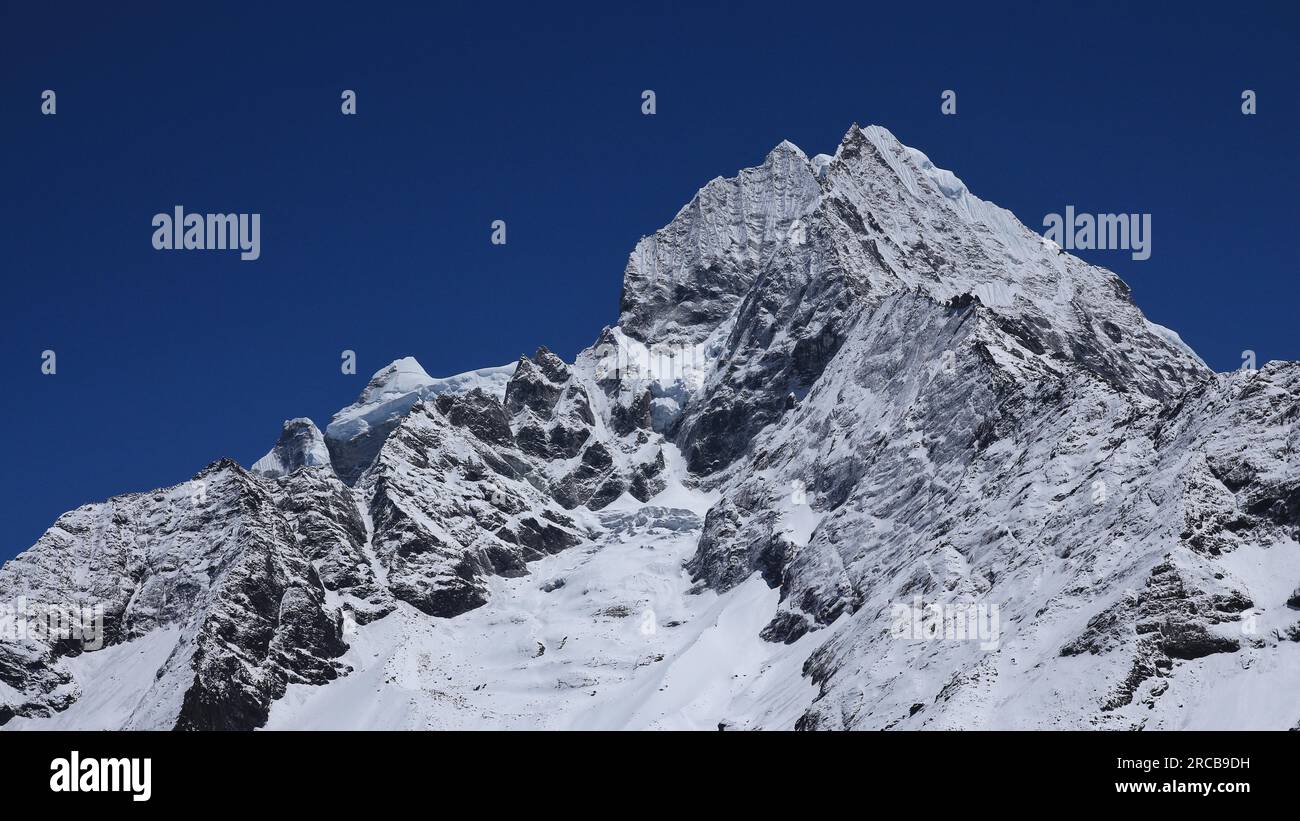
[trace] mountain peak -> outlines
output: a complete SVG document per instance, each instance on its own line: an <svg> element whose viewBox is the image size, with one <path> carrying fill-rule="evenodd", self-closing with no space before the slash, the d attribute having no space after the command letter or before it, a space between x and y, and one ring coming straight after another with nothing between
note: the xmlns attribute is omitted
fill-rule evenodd
<svg viewBox="0 0 1300 821"><path fill-rule="evenodd" d="M330 456L322 434L313 421L307 418L296 418L284 421L281 435L274 448L250 467L253 473L270 478L286 476L300 468L330 464Z"/></svg>
<svg viewBox="0 0 1300 821"><path fill-rule="evenodd" d="M361 395L360 402L373 402L383 397L410 393L434 381L413 356L407 356L394 361L375 373L372 377Z"/></svg>
<svg viewBox="0 0 1300 821"><path fill-rule="evenodd" d="M770 162L774 157L789 156L793 156L807 161L807 156L803 150L788 139L784 139L767 154L766 161Z"/></svg>

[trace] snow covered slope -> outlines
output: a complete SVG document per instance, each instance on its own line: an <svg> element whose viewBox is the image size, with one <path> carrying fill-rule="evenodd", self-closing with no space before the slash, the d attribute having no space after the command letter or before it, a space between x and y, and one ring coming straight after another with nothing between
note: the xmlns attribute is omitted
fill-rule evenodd
<svg viewBox="0 0 1300 821"><path fill-rule="evenodd" d="M275 447L249 471L223 460L179 487L119 497L66 514L32 548L0 569L0 600L103 612L103 649L40 632L0 636L0 725L23 727L328 728L1292 728L1300 720L1300 492L1300 363L1271 362L1259 370L1216 375L1171 331L1145 319L1120 279L1055 247L881 127L851 128L834 153L812 157L785 141L758 166L709 183L662 229L636 244L625 271L619 319L570 364L543 347L513 364L434 380L410 357L385 366L322 433L307 419L288 420Z"/></svg>

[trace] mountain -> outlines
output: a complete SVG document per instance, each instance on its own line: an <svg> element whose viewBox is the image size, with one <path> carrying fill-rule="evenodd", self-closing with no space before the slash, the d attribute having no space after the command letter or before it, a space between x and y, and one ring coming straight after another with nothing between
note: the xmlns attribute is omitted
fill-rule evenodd
<svg viewBox="0 0 1300 821"><path fill-rule="evenodd" d="M1063 728L1294 728L1300 720L1300 432L1300 362L1217 375L1171 331L1145 319L1118 276L1065 253L879 127L851 127L833 155L808 156L787 141L737 177L711 180L664 228L638 242L625 271L618 321L570 364L543 347L510 365L434 380L410 357L384 367L322 433L309 419L288 420L272 451L249 470L223 459L177 487L118 497L64 514L33 547L0 569L0 598L40 612L102 613L102 649L45 630L0 639L0 722L11 728L367 728L491 727L906 729Z"/></svg>

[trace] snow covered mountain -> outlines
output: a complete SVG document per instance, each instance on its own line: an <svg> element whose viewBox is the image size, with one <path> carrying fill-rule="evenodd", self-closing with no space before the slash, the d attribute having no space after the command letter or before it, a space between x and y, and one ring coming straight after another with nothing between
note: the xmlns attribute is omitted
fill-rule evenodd
<svg viewBox="0 0 1300 821"><path fill-rule="evenodd" d="M880 127L852 127L832 157L779 144L759 166L706 184L666 227L638 243L626 267L619 320L570 364L543 348L511 365L434 380L410 357L386 366L322 433L309 419L289 420L273 450L247 470L223 459L180 486L84 506L61 517L32 548L0 568L0 602L23 601L28 611L102 615L102 649L47 629L0 632L0 723L9 728L1107 728L1293 728L1300 721L1300 363L1271 362L1258 370L1216 375L1171 331L1146 320L1117 276L1064 253Z"/></svg>

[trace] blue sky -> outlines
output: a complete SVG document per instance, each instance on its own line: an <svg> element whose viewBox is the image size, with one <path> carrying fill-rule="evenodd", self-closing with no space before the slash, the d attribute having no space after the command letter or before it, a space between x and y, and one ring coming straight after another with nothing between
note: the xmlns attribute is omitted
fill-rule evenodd
<svg viewBox="0 0 1300 821"><path fill-rule="evenodd" d="M131 3L127 10L65 3L4 4L0 17L0 239L0 409L6 468L0 475L0 559L25 550L61 512L87 502L182 481L222 455L248 464L270 448L284 419L307 414L323 425L387 361L412 354L435 376L507 362L543 343L569 359L616 319L622 269L637 239L663 225L708 180L756 163L783 138L812 153L831 152L851 123L880 123L1038 230L1050 211L1151 213L1152 257L1139 263L1120 251L1084 254L1121 274L1150 318L1176 329L1214 368L1232 369L1248 347L1265 359L1300 359L1296 192L1300 189L1297 11L1283 4L1181 4L1176 12L1135 10L1128 3L704 4L671 5L466 3L383 9L336 5ZM262 214L261 259L242 263L236 253L154 251L150 218L179 204L191 210ZM358 116L341 116L339 95L346 88L358 92ZM358 352L358 376L339 373L344 348ZM508 245L489 244L494 219L508 221ZM957 91L958 115L940 115L942 90ZM57 91L57 115L39 113L43 89ZM1259 114L1242 116L1240 95L1255 89ZM657 92L657 114L640 114L643 89ZM55 377L39 372L46 348L59 355Z"/></svg>

